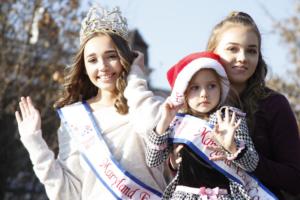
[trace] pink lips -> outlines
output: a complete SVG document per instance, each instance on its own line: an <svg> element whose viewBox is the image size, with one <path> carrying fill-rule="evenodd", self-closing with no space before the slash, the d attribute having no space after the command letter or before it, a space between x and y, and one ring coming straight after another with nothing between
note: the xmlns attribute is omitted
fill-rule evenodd
<svg viewBox="0 0 300 200"><path fill-rule="evenodd" d="M247 71L247 67L243 66L234 66L232 67L233 71L235 71L237 73L245 73L243 72Z"/></svg>
<svg viewBox="0 0 300 200"><path fill-rule="evenodd" d="M204 101L204 102L199 103L202 105L208 105L210 103L208 101Z"/></svg>
<svg viewBox="0 0 300 200"><path fill-rule="evenodd" d="M238 70L247 70L247 67L243 66L234 66L231 68Z"/></svg>

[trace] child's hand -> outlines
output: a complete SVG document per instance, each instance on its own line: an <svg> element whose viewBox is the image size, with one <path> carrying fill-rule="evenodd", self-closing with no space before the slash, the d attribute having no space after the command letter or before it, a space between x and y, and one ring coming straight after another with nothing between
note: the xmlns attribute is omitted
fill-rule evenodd
<svg viewBox="0 0 300 200"><path fill-rule="evenodd" d="M27 98L21 97L21 101L19 103L20 110L21 112L21 116L17 110L15 113L15 114L18 125L19 132L21 136L24 136L32 134L41 129L41 119L39 111L34 107L30 97L25 97Z"/></svg>
<svg viewBox="0 0 300 200"><path fill-rule="evenodd" d="M178 169L178 165L182 162L182 157L180 156L180 152L183 147L183 145L181 144L177 145L173 145L173 151L170 153L169 158L170 160L169 161L172 168L172 170L176 170Z"/></svg>
<svg viewBox="0 0 300 200"><path fill-rule="evenodd" d="M156 132L159 134L161 134L165 132L174 118L179 109L183 106L181 105L174 105L171 100L170 102L170 98L169 96L163 104L162 103L161 110L161 117L156 128Z"/></svg>
<svg viewBox="0 0 300 200"><path fill-rule="evenodd" d="M217 123L214 129L213 133L213 137L218 144L231 153L235 153L237 150L237 146L234 140L235 133L236 129L240 126L241 120L236 121L235 123L236 117L236 115L234 111L230 119L229 112L228 106L225 110L225 115L224 119L222 119L221 112L219 109L217 112Z"/></svg>

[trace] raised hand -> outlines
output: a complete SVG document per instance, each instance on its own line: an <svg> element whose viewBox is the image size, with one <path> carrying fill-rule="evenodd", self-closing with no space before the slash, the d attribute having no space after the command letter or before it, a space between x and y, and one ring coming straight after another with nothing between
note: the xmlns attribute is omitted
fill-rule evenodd
<svg viewBox="0 0 300 200"><path fill-rule="evenodd" d="M231 117L229 115L229 111L228 106L225 110L225 115L224 119L222 119L221 112L219 109L217 112L217 123L214 129L213 133L213 137L216 142L226 150L229 152L233 154L237 151L237 146L234 140L235 133L236 129L240 126L241 120L236 121L236 115L234 111Z"/></svg>
<svg viewBox="0 0 300 200"><path fill-rule="evenodd" d="M39 111L34 107L30 97L21 97L21 101L19 103L19 107L21 112L21 116L20 114L17 110L15 113L16 118L18 125L19 132L22 138L23 135L23 137L30 134L34 134L37 131L41 129L41 119Z"/></svg>
<svg viewBox="0 0 300 200"><path fill-rule="evenodd" d="M159 134L160 134L164 133L174 118L179 109L183 106L181 105L174 105L170 99L170 97L165 100L166 101L162 104L161 109L161 117L156 128L156 132Z"/></svg>

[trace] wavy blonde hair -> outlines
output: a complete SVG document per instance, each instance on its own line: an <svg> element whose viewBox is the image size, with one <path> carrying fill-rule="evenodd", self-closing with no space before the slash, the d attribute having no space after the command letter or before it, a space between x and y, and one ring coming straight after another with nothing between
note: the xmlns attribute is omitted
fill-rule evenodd
<svg viewBox="0 0 300 200"><path fill-rule="evenodd" d="M261 35L259 30L256 24L250 15L246 14L248 13L233 11L224 19L214 27L211 34L207 44L207 50L214 52L221 39L222 33L226 31L226 29L230 28L234 25L235 26L243 26L248 28L255 33L258 39L259 44L258 48L259 52L258 63L256 69L254 73L247 82L246 89L245 87L244 91L239 95L241 103L240 105L238 101L231 101L232 106L240 107L243 111L247 113L248 118L247 118L250 131L253 130L254 124L254 115L258 109L258 101L267 97L270 93L265 90L265 78L267 74L268 70L266 63L263 58L261 51Z"/></svg>
<svg viewBox="0 0 300 200"><path fill-rule="evenodd" d="M87 100L97 95L98 89L90 80L86 72L84 62L84 56L83 56L85 44L92 38L101 35L105 35L111 38L113 42L120 60L123 69L119 77L116 82L116 99L114 105L118 113L123 114L128 113L128 107L126 98L124 96L124 91L127 84L127 77L129 73L131 65L134 59L136 54L131 50L127 41L120 36L114 33L110 32L97 32L90 35L82 42L78 51L74 58L73 63L71 67L66 69L66 73L64 87L61 96L54 106L56 108L60 108L67 105L80 101Z"/></svg>

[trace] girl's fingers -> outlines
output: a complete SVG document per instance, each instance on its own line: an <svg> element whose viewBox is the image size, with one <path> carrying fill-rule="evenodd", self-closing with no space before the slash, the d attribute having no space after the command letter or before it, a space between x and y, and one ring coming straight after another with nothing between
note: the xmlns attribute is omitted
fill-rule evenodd
<svg viewBox="0 0 300 200"><path fill-rule="evenodd" d="M209 159L213 161L225 160L223 159L227 158L223 155L213 155L215 156L210 156Z"/></svg>
<svg viewBox="0 0 300 200"><path fill-rule="evenodd" d="M28 102L27 97L22 97L22 101L25 103L23 104L26 115L27 116L31 115L30 114L30 112Z"/></svg>
<svg viewBox="0 0 300 200"><path fill-rule="evenodd" d="M220 130L219 132L219 126L220 125L216 124L213 129L213 137L215 133L216 134L219 134Z"/></svg>
<svg viewBox="0 0 300 200"><path fill-rule="evenodd" d="M180 152L183 147L183 145L179 144L181 145L178 145L175 149L175 151L174 151L176 155L180 153Z"/></svg>
<svg viewBox="0 0 300 200"><path fill-rule="evenodd" d="M175 162L176 164L180 164L182 161L182 156L181 158L180 153L181 149L182 151L183 145L179 144L181 145L176 146L173 152L175 156Z"/></svg>
<svg viewBox="0 0 300 200"><path fill-rule="evenodd" d="M182 161L182 157L178 157L175 161L176 164L180 164Z"/></svg>
<svg viewBox="0 0 300 200"><path fill-rule="evenodd" d="M18 111L16 111L15 114L16 119L18 124L20 124L22 121L21 117Z"/></svg>
<svg viewBox="0 0 300 200"><path fill-rule="evenodd" d="M24 102L22 101L22 97L21 100L19 103L19 107L21 112L22 118L26 117L27 116L26 113L24 106Z"/></svg>
<svg viewBox="0 0 300 200"><path fill-rule="evenodd" d="M32 106L33 105L32 102L31 98L28 96L27 95L26 99L29 106Z"/></svg>
<svg viewBox="0 0 300 200"><path fill-rule="evenodd" d="M221 111L219 109L217 112L217 122L220 123L222 122Z"/></svg>
<svg viewBox="0 0 300 200"><path fill-rule="evenodd" d="M218 146L213 145L215 146L211 145L205 145L205 147L204 148L209 150L216 151L222 151L223 149L223 148L217 145Z"/></svg>
<svg viewBox="0 0 300 200"><path fill-rule="evenodd" d="M237 128L238 128L241 122L241 119L239 119L236 123L234 127Z"/></svg>
<svg viewBox="0 0 300 200"><path fill-rule="evenodd" d="M26 114L31 115L33 111L32 108L32 104L31 100L29 96L28 96L24 99L26 100L27 110L28 113Z"/></svg>
<svg viewBox="0 0 300 200"><path fill-rule="evenodd" d="M231 118L231 122L229 123L233 124L234 124L234 123L236 119L236 113L234 111Z"/></svg>
<svg viewBox="0 0 300 200"><path fill-rule="evenodd" d="M33 103L30 97L27 97L27 101L29 110L32 115L35 111L36 110L34 106L33 107Z"/></svg>
<svg viewBox="0 0 300 200"><path fill-rule="evenodd" d="M224 121L229 122L229 109L227 106L225 109L225 117Z"/></svg>
<svg viewBox="0 0 300 200"><path fill-rule="evenodd" d="M30 97L21 97L21 99L19 103L19 107L21 112L21 116L20 113L18 115L24 119L25 118L29 116L34 112L35 108L34 109L33 104Z"/></svg>
<svg viewBox="0 0 300 200"><path fill-rule="evenodd" d="M166 104L169 108L177 111L178 110L184 105L182 104L178 105L173 103L173 102L170 97L168 97L165 102Z"/></svg>

